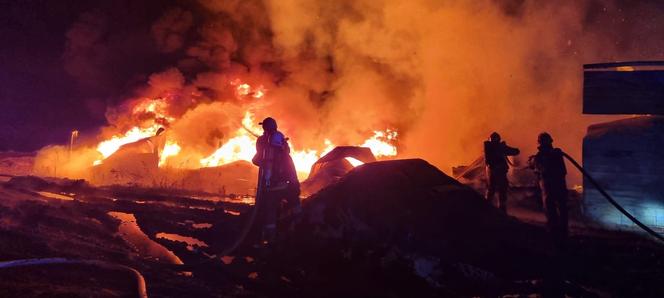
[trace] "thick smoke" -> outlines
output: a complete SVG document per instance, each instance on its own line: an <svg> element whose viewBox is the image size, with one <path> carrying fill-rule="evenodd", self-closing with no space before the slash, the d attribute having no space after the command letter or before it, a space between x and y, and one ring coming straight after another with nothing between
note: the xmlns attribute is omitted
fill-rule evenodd
<svg viewBox="0 0 664 298"><path fill-rule="evenodd" d="M582 64L607 61L664 59L664 40L651 37L664 35L657 18L664 10L661 4L645 1L627 6L618 1L415 1L292 1L201 1L167 8L148 28L155 51L168 57L169 63L147 79L144 86L134 90L125 103L107 111L110 126L102 130L101 140L136 122L124 116L132 103L146 97L164 97L171 105L169 113L180 120L171 126L167 133L177 137L183 147L182 155L197 158L210 153L233 134L248 107L259 117L274 116L297 148L322 149L324 139L330 138L338 145L362 143L374 130L398 129L400 157L422 157L448 172L451 166L468 163L481 154L481 143L493 131L499 131L509 143L521 147L526 155L534 152L536 135L543 130L554 135L555 143L576 157L580 157L582 141L587 125L611 118L581 115ZM71 44L67 53L74 62L81 57L97 57L88 44L98 42L97 28L104 27L102 21L84 14L68 35ZM263 84L268 90L268 97L261 103L236 98L229 82L236 78L251 84ZM73 63L72 70L94 80L104 79L103 70L79 68L81 63ZM91 47L103 51L108 47Z"/></svg>
<svg viewBox="0 0 664 298"><path fill-rule="evenodd" d="M315 56L321 61L332 61L333 78L327 87L333 95L322 105L322 127L334 133L358 131L367 127L396 126L401 131L401 156L421 156L448 171L450 166L470 161L481 154L481 142L492 131L500 131L508 141L525 149L526 154L534 151L536 135L542 131L550 131L556 140L556 144L578 157L587 125L603 119L581 115L582 63L636 59L662 59L663 41L639 36L662 36L662 29L653 27L648 22L655 23L656 12L647 13L651 19L642 15L654 7L643 5L628 12L610 3L573 1L549 3L516 1L510 3L454 1L348 1L323 2L274 1L269 4L275 46L288 64L301 65L299 57L304 53ZM634 18L644 17L642 23ZM649 30L650 35L639 30Z"/></svg>

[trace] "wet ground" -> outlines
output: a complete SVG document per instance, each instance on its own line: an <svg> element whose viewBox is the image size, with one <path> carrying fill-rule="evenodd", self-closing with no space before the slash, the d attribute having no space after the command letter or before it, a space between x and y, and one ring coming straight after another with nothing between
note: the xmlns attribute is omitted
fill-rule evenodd
<svg viewBox="0 0 664 298"><path fill-rule="evenodd" d="M391 253L386 246L379 258L375 247L366 248L361 244L353 244L350 249L328 245L329 250L299 252L288 247L282 247L269 251L252 248L249 241L229 256L219 255L233 243L244 226L253 207L251 198L212 197L172 191L119 187L93 188L81 182L22 178L3 183L0 189L0 261L31 258L59 257L102 260L129 266L141 272L145 277L150 297L314 297L357 296L391 297L506 296L541 295L548 286L545 281L550 268L564 268L562 286L569 297L654 297L664 295L664 257L662 245L636 234L606 231L588 222L574 220L567 254L555 254L544 244L536 256L551 258L530 266L526 255L522 264L514 264L515 269L489 270L459 263L447 269L446 282L468 283L468 276L474 276L470 287L451 285L436 288L430 281L419 278L419 271L428 272L426 258L415 259L415 267L395 261L383 266ZM0 297L77 296L125 297L134 295L135 280L124 272L94 269L88 266L64 265L0 270ZM526 203L514 205L510 212L535 231L543 231L543 217L539 211ZM472 288L480 284L496 285L500 279L500 285L485 291L473 292ZM464 279L449 277L464 271ZM513 252L505 251L505 256L514 259Z"/></svg>

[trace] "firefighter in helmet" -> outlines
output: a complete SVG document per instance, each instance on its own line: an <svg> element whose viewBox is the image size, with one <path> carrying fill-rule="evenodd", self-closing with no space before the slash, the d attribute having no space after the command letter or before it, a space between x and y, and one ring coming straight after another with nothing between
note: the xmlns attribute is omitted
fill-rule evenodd
<svg viewBox="0 0 664 298"><path fill-rule="evenodd" d="M507 208L506 204L507 200L507 196L508 182L507 175L509 167L507 157L517 155L520 153L519 149L508 146L501 138L497 132L493 132L490 136L488 141L484 141L484 154L487 178L488 183L487 188L486 198L489 202L493 201L496 191L499 197L498 206L503 212L507 213Z"/></svg>
<svg viewBox="0 0 664 298"><path fill-rule="evenodd" d="M543 132L538 137L538 150L537 154L529 158L530 167L536 172L540 188L547 221L547 227L551 233L556 243L561 244L567 238L568 230L568 212L567 207L568 191L566 185L566 177L567 172L563 158L563 153L561 149L553 147L553 140L550 134Z"/></svg>
<svg viewBox="0 0 664 298"><path fill-rule="evenodd" d="M263 134L258 139L256 143L257 152L252 161L255 165L259 166L259 180L257 194L257 206L262 212L262 242L267 243L272 242L276 236L276 225L280 207L282 200L286 201L292 213L297 214L301 213L300 198L300 186L293 161L290 155L290 149L288 144L288 140L282 133L277 130L277 123L273 118L269 117L263 120L260 124L263 129Z"/></svg>

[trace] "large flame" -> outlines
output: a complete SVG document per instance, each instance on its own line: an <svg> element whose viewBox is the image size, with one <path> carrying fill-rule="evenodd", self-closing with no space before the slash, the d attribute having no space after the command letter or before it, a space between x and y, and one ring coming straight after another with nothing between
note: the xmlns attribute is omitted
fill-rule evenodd
<svg viewBox="0 0 664 298"><path fill-rule="evenodd" d="M211 167L218 166L241 160L250 161L256 153L255 142L255 136L253 136L251 132L254 127L253 115L247 111L242 121L242 127L237 130L235 134L236 136L230 139L209 156L200 160L201 167Z"/></svg>
<svg viewBox="0 0 664 298"><path fill-rule="evenodd" d="M161 126L161 125L156 124L149 127L143 128L137 127L133 127L121 135L114 135L111 139L100 142L97 147L97 151L101 154L102 157L94 162L94 165L99 165L107 158L117 151L121 146L141 140L155 135Z"/></svg>
<svg viewBox="0 0 664 298"><path fill-rule="evenodd" d="M156 135L159 129L178 120L168 114L168 103L163 99L158 98L154 99L145 99L136 103L131 111L133 115L148 115L150 126L135 126L121 134L114 135L109 139L98 143L97 150L100 154L100 158L94 162L94 165L100 164L124 145L142 140ZM255 118L250 106L245 112L242 121L238 125L231 138L228 139L209 155L201 154L205 158L200 158L198 167L215 167L238 161L250 161L256 153L256 140L261 129L256 125ZM312 166L320 158L335 148L335 143L328 138L323 141L319 148L303 148L291 147L291 155L299 178L303 179L307 177ZM396 131L391 129L373 131L373 136L368 137L360 146L369 148L376 157L397 156L397 150L395 143L398 135ZM238 79L230 80L229 84L235 88L235 97L240 98L252 98L257 100L265 97L267 90L262 84L255 87ZM182 148L176 139L168 139L159 151L159 167L167 166L169 159L182 153ZM347 158L351 165L356 166L363 163L355 159Z"/></svg>
<svg viewBox="0 0 664 298"><path fill-rule="evenodd" d="M181 150L181 147L175 142L170 140L165 143L165 144L163 149L160 155L159 166L161 167L165 165L168 158L175 156L179 154Z"/></svg>
<svg viewBox="0 0 664 298"><path fill-rule="evenodd" d="M396 147L392 143L397 139L397 132L389 129L384 131L374 131L374 136L368 139L360 146L370 148L372 152L376 157L389 156L397 156L397 151Z"/></svg>

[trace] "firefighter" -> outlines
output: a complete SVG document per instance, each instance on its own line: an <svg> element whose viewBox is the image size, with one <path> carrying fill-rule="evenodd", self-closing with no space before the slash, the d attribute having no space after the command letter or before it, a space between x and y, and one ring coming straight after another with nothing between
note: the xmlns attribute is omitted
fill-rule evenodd
<svg viewBox="0 0 664 298"><path fill-rule="evenodd" d="M537 154L529 158L530 167L534 170L537 175L547 221L547 227L553 237L556 244L562 245L566 239L568 234L568 212L567 207L568 191L566 185L566 169L563 158L563 153L561 149L553 147L553 140L550 134L543 132L538 137L538 150Z"/></svg>
<svg viewBox="0 0 664 298"><path fill-rule="evenodd" d="M507 213L507 208L506 204L507 198L508 178L507 180L508 166L507 156L512 156L517 155L520 153L519 149L508 146L501 138L497 132L493 132L490 136L489 140L484 142L484 154L487 178L488 183L487 188L486 198L489 202L493 201L496 191L499 197L498 206L503 212Z"/></svg>
<svg viewBox="0 0 664 298"><path fill-rule="evenodd" d="M257 152L252 161L255 165L259 166L259 186L257 192L257 204L262 211L262 243L271 243L276 237L276 224L279 211L282 200L286 200L288 206L291 212L296 215L301 213L300 196L300 186L293 161L290 155L290 150L287 140L283 134L277 130L277 123L273 118L267 117L260 124L264 132L258 139L256 143Z"/></svg>

